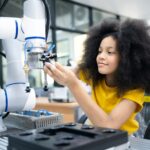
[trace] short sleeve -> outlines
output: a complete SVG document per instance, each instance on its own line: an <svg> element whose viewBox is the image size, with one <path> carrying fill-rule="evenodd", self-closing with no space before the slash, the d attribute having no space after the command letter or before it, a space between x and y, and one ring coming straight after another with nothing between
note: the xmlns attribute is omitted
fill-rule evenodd
<svg viewBox="0 0 150 150"><path fill-rule="evenodd" d="M78 78L87 84L90 85L92 85L92 83L90 79L88 81L87 76L87 74L85 72L81 71L79 71L78 77L80 77Z"/></svg>
<svg viewBox="0 0 150 150"><path fill-rule="evenodd" d="M138 112L142 110L144 101L144 90L142 89L133 89L135 90L131 90L125 93L123 97L123 99L128 99L138 104L137 110L136 111Z"/></svg>

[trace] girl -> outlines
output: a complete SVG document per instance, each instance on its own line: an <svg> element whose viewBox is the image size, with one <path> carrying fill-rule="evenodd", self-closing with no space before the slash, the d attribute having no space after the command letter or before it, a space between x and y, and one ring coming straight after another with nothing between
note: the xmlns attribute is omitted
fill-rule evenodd
<svg viewBox="0 0 150 150"><path fill-rule="evenodd" d="M55 64L47 63L44 68L45 72L51 76L58 83L68 87L72 93L83 110L91 121L93 125L101 127L105 127L124 130L128 132L129 135L137 131L139 127L138 123L135 119L136 114L142 109L143 105L143 100L144 92L150 92L150 37L148 31L148 26L144 21L140 20L134 20L130 19L120 24L118 21L103 21L101 25L94 27L89 31L87 39L85 42L85 46L83 58L78 67L74 72L67 68L63 66L57 62ZM82 80L90 85L92 89L92 96L90 97L86 92L82 86L80 80Z"/></svg>

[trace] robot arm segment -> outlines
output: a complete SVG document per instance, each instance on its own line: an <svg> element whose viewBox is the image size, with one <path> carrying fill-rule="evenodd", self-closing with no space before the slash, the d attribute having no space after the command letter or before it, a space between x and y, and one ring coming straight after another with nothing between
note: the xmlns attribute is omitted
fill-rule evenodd
<svg viewBox="0 0 150 150"><path fill-rule="evenodd" d="M21 59L22 57L21 58L22 53L21 52L23 45L22 43L16 40L12 40L8 39L10 40L3 40L3 44L7 59L7 77L6 88L0 92L1 105L0 106L0 112L5 111L20 111L25 109L26 110L32 109L35 105L35 95L34 90L31 90L28 94L25 90L25 86L26 81L25 74L22 68L23 68L23 63ZM11 50L11 54L10 52Z"/></svg>
<svg viewBox="0 0 150 150"><path fill-rule="evenodd" d="M33 89L27 92L25 91L26 87L27 80L26 75L23 69L22 55L22 51L24 48L24 51L29 53L27 54L32 57L27 57L27 59L32 58L28 60L24 60L24 61L27 65L31 63L35 64L39 62L39 58L44 52L46 48L45 27L46 22L45 13L45 9L42 0L25 0L23 10L24 10L24 14L23 18L0 17L0 39L4 39L3 44L4 49L6 53L7 65L7 78L6 87L4 90L0 90L0 131L1 131L6 129L3 124L1 117L1 112L14 111L19 111L32 109L35 105L35 93ZM40 69L36 67L30 67L29 65L29 69ZM33 59L36 58L38 59Z"/></svg>
<svg viewBox="0 0 150 150"><path fill-rule="evenodd" d="M22 21L22 20L18 18L6 17L0 17L0 39L13 39L24 40L24 37L23 32L21 27Z"/></svg>
<svg viewBox="0 0 150 150"><path fill-rule="evenodd" d="M45 28L46 20L45 15L45 11L44 6L41 0L28 0L24 2L24 13L22 25L24 32L26 45L27 50L29 47L32 48L32 53L41 51L41 49L43 53L43 48L46 48Z"/></svg>

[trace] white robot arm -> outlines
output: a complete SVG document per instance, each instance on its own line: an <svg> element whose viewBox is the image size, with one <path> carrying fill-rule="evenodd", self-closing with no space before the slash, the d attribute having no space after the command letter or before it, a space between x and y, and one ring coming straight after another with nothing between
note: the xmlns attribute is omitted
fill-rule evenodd
<svg viewBox="0 0 150 150"><path fill-rule="evenodd" d="M22 34L21 36L24 36L20 30L22 20L19 18L4 17L0 17L0 39L8 39L12 38L10 39L15 39L19 37L18 34ZM22 37L22 41L23 39L25 37Z"/></svg>
<svg viewBox="0 0 150 150"><path fill-rule="evenodd" d="M46 25L45 9L42 0L25 0L23 10L24 10L24 14L23 18L18 18L0 17L0 39L3 39L3 47L5 51L6 55L7 63L7 77L6 86L4 90L0 90L0 132L6 130L6 128L2 121L2 112L19 111L32 109L35 105L35 93L33 89L26 91L27 82L26 74L28 70L36 68L38 69L44 66L36 66L41 63L39 63L39 58L43 52L46 48L45 23ZM21 59L23 48L27 53L25 57L25 72L23 69L23 64Z"/></svg>

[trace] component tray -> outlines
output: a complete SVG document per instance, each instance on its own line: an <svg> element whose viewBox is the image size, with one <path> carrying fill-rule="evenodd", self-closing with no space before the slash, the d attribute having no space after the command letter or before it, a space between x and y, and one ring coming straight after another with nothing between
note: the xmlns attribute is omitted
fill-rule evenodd
<svg viewBox="0 0 150 150"><path fill-rule="evenodd" d="M128 136L127 132L118 130L103 128L101 128L85 125L73 123L67 123L69 124L58 125L53 127L41 129L36 129L24 131L21 133L16 134L7 136L9 137L9 150L34 150L32 149L41 150L92 150L100 150L105 149L127 143L128 141Z"/></svg>

